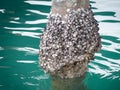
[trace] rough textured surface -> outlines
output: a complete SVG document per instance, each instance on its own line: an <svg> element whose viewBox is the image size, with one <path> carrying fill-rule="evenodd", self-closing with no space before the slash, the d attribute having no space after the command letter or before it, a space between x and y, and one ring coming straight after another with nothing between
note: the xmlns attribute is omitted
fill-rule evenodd
<svg viewBox="0 0 120 90"><path fill-rule="evenodd" d="M97 22L94 18L93 15L93 13L90 8L86 9L81 8L75 11L73 10L68 10L67 13L65 21L62 20L60 15L58 14L50 14L48 22L46 28L44 32L41 36L40 49L40 66L47 72L52 74L56 74L60 76L62 78L68 78L79 77L83 75L86 71L87 69L87 65L90 59L91 59L94 57L94 53L100 50L101 46L101 42L100 37L98 31L99 30Z"/></svg>

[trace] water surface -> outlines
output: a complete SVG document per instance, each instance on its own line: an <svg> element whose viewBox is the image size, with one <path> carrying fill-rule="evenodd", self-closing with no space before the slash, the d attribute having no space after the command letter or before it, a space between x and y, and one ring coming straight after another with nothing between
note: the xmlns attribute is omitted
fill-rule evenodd
<svg viewBox="0 0 120 90"><path fill-rule="evenodd" d="M69 81L64 81L58 80L59 82L52 80L50 76L44 73L42 69L40 69L38 60L39 44L40 39L39 36L44 30L47 20L47 15L49 15L49 13L51 5L51 1L49 0L1 0L0 3L0 90L52 90L58 90L58 88L53 87L52 83L53 84L58 83L59 87L63 90L64 86L64 85L69 84ZM95 54L95 60L90 62L89 66L89 70L86 75L83 81L84 82L80 82L80 79L70 80L70 82L74 81L77 83L75 83L70 86L68 85L66 90L116 90L120 90L120 7L119 9L120 1L118 0L91 0L92 9L99 24L101 37L102 39L102 46L103 46L101 51Z"/></svg>

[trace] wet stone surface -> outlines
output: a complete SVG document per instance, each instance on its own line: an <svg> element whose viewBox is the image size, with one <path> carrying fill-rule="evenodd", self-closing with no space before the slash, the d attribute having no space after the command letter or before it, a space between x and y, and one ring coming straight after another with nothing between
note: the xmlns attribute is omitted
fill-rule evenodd
<svg viewBox="0 0 120 90"><path fill-rule="evenodd" d="M52 14L52 12L49 16L48 22L46 26L46 28L44 32L41 36L40 49L40 65L47 73L56 74L62 78L68 78L79 77L83 75L86 71L87 69L87 65L90 59L91 59L94 57L94 53L100 50L101 48L101 41L100 36L98 32L99 30L97 22L94 18L93 15L93 13L90 8L86 9L81 8L75 11L73 10L68 10L64 21L62 19L61 15L57 14Z"/></svg>

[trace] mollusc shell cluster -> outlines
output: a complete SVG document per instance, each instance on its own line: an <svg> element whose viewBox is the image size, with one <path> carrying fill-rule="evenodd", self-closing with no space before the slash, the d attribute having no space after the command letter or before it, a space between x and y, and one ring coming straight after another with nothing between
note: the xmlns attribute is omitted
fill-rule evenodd
<svg viewBox="0 0 120 90"><path fill-rule="evenodd" d="M62 19L61 15L57 14L52 14L52 12L49 16L48 22L45 30L41 36L40 47L40 65L47 73L56 74L63 78L70 78L82 76L86 71L87 69L87 65L90 59L92 59L94 56L95 52L99 51L101 48L101 41L100 36L98 32L99 30L97 22L94 17L93 13L90 8L85 9L81 8L80 9L74 10L67 10L66 17L65 15L65 20Z"/></svg>

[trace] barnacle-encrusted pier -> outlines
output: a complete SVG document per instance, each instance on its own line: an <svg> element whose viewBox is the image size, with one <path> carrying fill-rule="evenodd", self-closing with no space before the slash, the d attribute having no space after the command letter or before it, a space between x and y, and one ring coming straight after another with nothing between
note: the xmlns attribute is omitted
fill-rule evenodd
<svg viewBox="0 0 120 90"><path fill-rule="evenodd" d="M87 66L90 60L94 58L94 54L101 49L101 40L98 31L99 30L97 22L94 17L88 0L53 0L52 8L49 17L45 30L41 36L40 49L40 65L46 72L51 74L60 76L62 78L70 78L83 76L84 74L87 70Z"/></svg>

